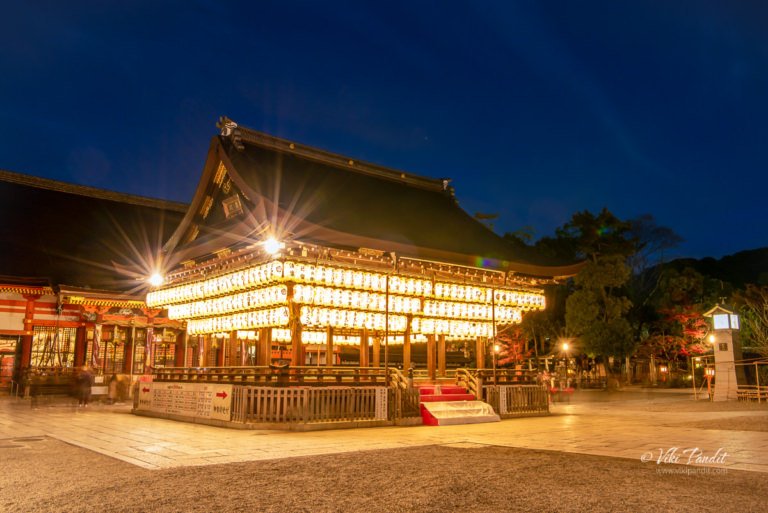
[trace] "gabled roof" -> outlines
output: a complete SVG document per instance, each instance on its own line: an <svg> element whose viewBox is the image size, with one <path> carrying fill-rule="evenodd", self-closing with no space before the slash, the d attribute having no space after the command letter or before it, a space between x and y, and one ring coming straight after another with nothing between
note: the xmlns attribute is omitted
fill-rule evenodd
<svg viewBox="0 0 768 513"><path fill-rule="evenodd" d="M57 288L62 285L127 294L139 293L145 276L150 272L154 257L182 218L187 206L182 204L123 194L0 170L0 242L0 279L3 283L46 284Z"/></svg>
<svg viewBox="0 0 768 513"><path fill-rule="evenodd" d="M542 257L517 252L504 240L459 207L447 180L426 178L341 156L240 127L224 117L222 135L213 138L203 176L187 215L166 247L169 251L175 249L179 260L188 260L219 250L247 237L257 242L270 233L284 239L299 240L333 247L374 249L393 252L403 256L512 271L539 276L564 276L576 274L579 265L548 266ZM236 196L243 210L241 215L227 217L223 202Z"/></svg>

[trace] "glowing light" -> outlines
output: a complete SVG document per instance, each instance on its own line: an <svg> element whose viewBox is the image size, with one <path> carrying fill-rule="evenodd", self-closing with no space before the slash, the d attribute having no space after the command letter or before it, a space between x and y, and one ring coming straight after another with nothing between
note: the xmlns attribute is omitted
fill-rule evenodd
<svg viewBox="0 0 768 513"><path fill-rule="evenodd" d="M714 334L710 334L708 338L709 342L713 344L715 343L715 338Z"/></svg>
<svg viewBox="0 0 768 513"><path fill-rule="evenodd" d="M270 236L264 243L264 249L268 254L273 255L277 253L281 248L282 244L274 238Z"/></svg>
<svg viewBox="0 0 768 513"><path fill-rule="evenodd" d="M562 345L562 347L564 351L568 351L569 349L569 344L566 342L565 341Z"/></svg>
<svg viewBox="0 0 768 513"><path fill-rule="evenodd" d="M154 287L157 287L163 284L164 280L163 276L159 273L155 273L151 275L151 276L148 280L150 284Z"/></svg>
<svg viewBox="0 0 768 513"><path fill-rule="evenodd" d="M189 334L211 333L267 327L285 328L288 320L283 314L291 302L301 306L301 323L308 332L317 331L321 334L328 325L337 328L384 330L388 313L390 335L399 335L409 329L412 337L419 335L442 335L451 340L494 336L494 325L519 324L525 311L543 309L546 301L541 290L506 287L489 287L484 285L432 280L406 275L388 274L340 265L312 263L290 259L283 262L274 260L180 284L171 285L149 292L146 301L148 305L168 308L169 319L189 320ZM278 248L284 247L275 240Z"/></svg>

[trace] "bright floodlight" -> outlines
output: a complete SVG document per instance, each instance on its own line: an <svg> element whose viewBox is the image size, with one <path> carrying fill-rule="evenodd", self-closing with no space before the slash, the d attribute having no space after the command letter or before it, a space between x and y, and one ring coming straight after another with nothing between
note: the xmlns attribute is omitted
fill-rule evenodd
<svg viewBox="0 0 768 513"><path fill-rule="evenodd" d="M265 251L271 255L276 254L280 249L281 245L275 238L271 237L264 241L264 247Z"/></svg>
<svg viewBox="0 0 768 513"><path fill-rule="evenodd" d="M161 285L164 281L164 280L163 276L158 273L154 273L149 279L148 281L153 287L157 287Z"/></svg>
<svg viewBox="0 0 768 513"><path fill-rule="evenodd" d="M709 342L714 344L715 342L715 338L714 334L710 334L708 338Z"/></svg>
<svg viewBox="0 0 768 513"><path fill-rule="evenodd" d="M494 348L494 352L498 353L500 350L500 346L499 344L495 344L493 348Z"/></svg>
<svg viewBox="0 0 768 513"><path fill-rule="evenodd" d="M566 342L564 342L562 346L564 351L568 351L569 349L569 344Z"/></svg>

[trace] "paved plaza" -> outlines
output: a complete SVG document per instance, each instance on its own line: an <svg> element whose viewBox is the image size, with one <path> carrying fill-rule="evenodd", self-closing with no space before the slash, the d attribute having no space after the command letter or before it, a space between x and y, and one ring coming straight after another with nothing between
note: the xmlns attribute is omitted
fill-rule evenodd
<svg viewBox="0 0 768 513"><path fill-rule="evenodd" d="M44 402L36 409L30 408L29 401L6 397L0 398L0 440L45 436L81 447L148 469L156 469L277 459L348 452L436 445L464 447L493 446L534 449L642 460L653 466L662 457L665 463L699 463L703 465L768 473L768 408L722 407L721 403L695 403L686 392L659 393L629 393L617 396L622 400L605 401L601 392L581 392L569 403L554 404L551 416L513 419L496 423L437 427L417 426L299 432L271 430L244 430L221 428L132 415L128 405L110 406L95 404L86 409L78 409L66 400ZM714 426L730 422L728 429L710 429L709 422ZM739 428L740 423L752 427Z"/></svg>

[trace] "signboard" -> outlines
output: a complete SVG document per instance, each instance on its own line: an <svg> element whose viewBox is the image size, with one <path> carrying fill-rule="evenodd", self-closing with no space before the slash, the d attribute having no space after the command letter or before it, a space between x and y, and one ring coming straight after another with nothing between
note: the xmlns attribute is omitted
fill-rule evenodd
<svg viewBox="0 0 768 513"><path fill-rule="evenodd" d="M139 393L137 410L169 414L188 417L231 421L232 385L221 384L145 382L139 384Z"/></svg>
<svg viewBox="0 0 768 513"><path fill-rule="evenodd" d="M387 389L383 387L376 387L375 404L375 412L376 410L375 419L378 420L388 420L388 402Z"/></svg>

